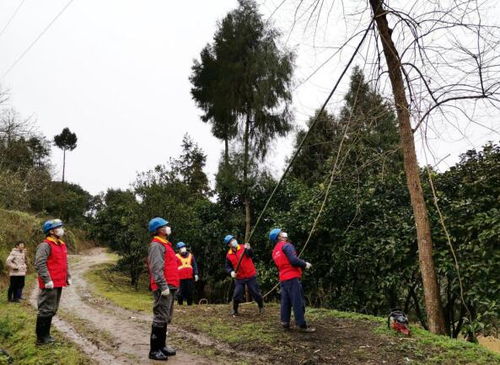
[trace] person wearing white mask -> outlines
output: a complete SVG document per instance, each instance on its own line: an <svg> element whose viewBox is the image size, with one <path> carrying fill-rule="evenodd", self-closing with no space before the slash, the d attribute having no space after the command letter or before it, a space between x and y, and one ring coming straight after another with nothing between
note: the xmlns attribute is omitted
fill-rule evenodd
<svg viewBox="0 0 500 365"><path fill-rule="evenodd" d="M38 300L38 313L36 326L37 344L42 345L54 342L54 340L50 335L50 329L53 316L57 313L62 293L62 288L71 285L71 278L68 267L67 252L67 248L65 243L62 239L64 233L63 222L59 219L54 219L45 222L42 227L43 231L46 236L45 240L37 246L35 260L35 267L38 274L39 291Z"/></svg>
<svg viewBox="0 0 500 365"><path fill-rule="evenodd" d="M177 260L180 285L177 295L177 301L179 305L183 305L183 300L186 299L187 305L192 305L193 301L194 283L199 280L198 267L194 255L188 251L185 242L178 242L176 246L179 252L176 254Z"/></svg>
<svg viewBox="0 0 500 365"><path fill-rule="evenodd" d="M235 281L235 288L233 294L232 309L231 313L234 317L238 315L238 311L239 303L244 302L245 287L247 287L252 297L258 305L258 310L261 315L264 311L264 303L256 277L257 273L253 261L253 250L248 242L241 246L233 235L226 235L223 241L225 245L227 245L229 249L226 255L225 267L226 271Z"/></svg>

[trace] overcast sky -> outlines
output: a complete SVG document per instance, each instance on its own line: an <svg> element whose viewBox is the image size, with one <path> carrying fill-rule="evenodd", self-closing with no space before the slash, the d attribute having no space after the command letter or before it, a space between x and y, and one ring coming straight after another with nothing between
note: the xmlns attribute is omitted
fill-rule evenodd
<svg viewBox="0 0 500 365"><path fill-rule="evenodd" d="M1 87L10 91L10 102L24 117L33 116L41 132L50 139L66 126L78 135L78 147L67 155L66 177L68 181L77 183L93 194L111 188L127 188L138 172L145 171L178 155L183 134L188 133L207 154L207 172L211 179L216 171L223 144L211 136L210 127L200 121L200 111L191 99L189 77L193 60L213 37L217 21L237 5L237 0L185 1L135 0L75 0L31 49L0 82ZM69 1L62 0L0 0L0 32L22 2L22 6L0 37L0 75L4 74L20 55ZM300 29L292 31L293 11L285 6L273 15L273 22L284 34L289 46L297 52L296 84L330 56L328 46L338 45L343 39L335 39L335 29L343 24L324 24L316 38ZM488 140L499 140L498 130L500 124L495 112L490 112L483 121L490 129L470 127L465 138L443 128L443 135L431 142L436 161L446 156L440 167L444 169L456 162L458 154L472 147L479 147ZM305 121L322 103L348 57L347 52L334 60L294 92L294 110L297 126L303 126ZM268 164L277 175L281 172L286 156L290 153L293 140L291 136L279 142L276 153L269 155ZM267 18L281 1L259 1L261 11ZM58 179L62 168L62 153L54 146L52 157ZM500 19L500 12L497 6L488 15ZM419 155L422 161L422 146L418 143ZM347 89L345 82L340 91Z"/></svg>

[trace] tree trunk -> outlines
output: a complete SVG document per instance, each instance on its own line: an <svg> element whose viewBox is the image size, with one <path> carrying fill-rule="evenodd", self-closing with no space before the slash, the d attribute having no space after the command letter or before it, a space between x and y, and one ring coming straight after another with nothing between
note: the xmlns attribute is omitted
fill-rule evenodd
<svg viewBox="0 0 500 365"><path fill-rule="evenodd" d="M382 0L369 0L373 10L379 34L381 38L385 57L387 64L398 117L402 150L404 159L404 166L415 220L419 253L419 262L422 278L427 319L430 331L437 334L442 334L446 333L440 296L440 292L435 270L432 252L433 251L429 220L420 179L420 173L417 160L407 101L398 52L391 38L392 31L389 27Z"/></svg>
<svg viewBox="0 0 500 365"><path fill-rule="evenodd" d="M66 151L67 150L63 149L63 166L62 179L62 183L64 183L65 179L65 153Z"/></svg>
<svg viewBox="0 0 500 365"><path fill-rule="evenodd" d="M248 180L249 158L249 137L250 119L250 115L251 114L247 113L245 125L244 140L244 150L243 173L244 196L245 214L245 242L247 242L249 238L250 232L251 222L251 218L250 201L248 191Z"/></svg>
<svg viewBox="0 0 500 365"><path fill-rule="evenodd" d="M224 166L226 169L229 165L229 154L228 137L224 138L224 149L225 147L224 154Z"/></svg>

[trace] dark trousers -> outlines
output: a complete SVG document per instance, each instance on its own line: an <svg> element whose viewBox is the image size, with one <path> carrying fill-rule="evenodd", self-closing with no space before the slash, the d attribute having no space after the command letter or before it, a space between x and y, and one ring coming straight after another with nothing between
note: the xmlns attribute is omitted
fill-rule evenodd
<svg viewBox="0 0 500 365"><path fill-rule="evenodd" d="M14 276L10 276L10 284L8 290L8 300L11 301L16 299L20 299L22 296L22 291L24 287L25 283L25 276L16 276L12 275Z"/></svg>
<svg viewBox="0 0 500 365"><path fill-rule="evenodd" d="M187 303L187 305L192 305L193 301L194 284L194 280L192 279L181 279L180 282L180 289L178 293L177 294L177 300L179 305L183 305L183 299L186 299Z"/></svg>
<svg viewBox="0 0 500 365"><path fill-rule="evenodd" d="M38 297L38 315L41 317L51 317L56 314L59 307L62 291L62 287L50 289L40 289Z"/></svg>
<svg viewBox="0 0 500 365"><path fill-rule="evenodd" d="M158 327L165 327L166 329L167 324L171 323L173 317L173 313L174 297L177 289L170 288L170 294L167 296L161 296L161 290L159 289L153 292L153 326Z"/></svg>
<svg viewBox="0 0 500 365"><path fill-rule="evenodd" d="M305 327L306 323L304 315L305 313L305 302L303 289L300 280L297 278L283 281L279 284L281 289L280 310L281 320L282 324L290 324L292 307L297 326L301 327Z"/></svg>
<svg viewBox="0 0 500 365"><path fill-rule="evenodd" d="M245 301L244 297L245 287L246 285L253 299L258 303L259 307L263 307L263 300L258 283L257 284L256 276L252 276L254 277L243 279L235 279L235 287L233 295L233 303L241 303Z"/></svg>

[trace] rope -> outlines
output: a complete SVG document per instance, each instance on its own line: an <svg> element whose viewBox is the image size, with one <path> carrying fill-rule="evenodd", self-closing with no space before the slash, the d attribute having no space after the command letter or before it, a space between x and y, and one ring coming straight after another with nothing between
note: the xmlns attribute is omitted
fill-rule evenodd
<svg viewBox="0 0 500 365"><path fill-rule="evenodd" d="M276 192L282 183L305 143L305 142L317 123L320 117L336 90L360 49L366 38L372 26L374 19L372 18L369 25L366 29L361 40L360 41L357 46L348 62L344 68L340 76L321 108L298 147L289 163L265 204L263 209L259 215L254 226L251 231L248 240L250 242L263 216ZM243 255L239 259L237 266L238 270L244 255Z"/></svg>
<svg viewBox="0 0 500 365"><path fill-rule="evenodd" d="M299 145L288 165L266 202L249 236L248 241L250 241L263 216L276 192L281 185L285 177L293 164L311 132L317 123L320 117L352 63L355 57L359 51L367 36L373 24L374 18L372 18L361 39L330 93L317 114L315 119L311 124L306 134ZM310 240L326 202L328 195L328 193L333 183L334 174L338 161L342 145L347 133L347 124L343 135L332 171L329 184L325 193L325 197L322 203L320 210L317 215L307 240L299 255L300 257ZM263 296L263 300L278 287L280 283L277 283L272 289ZM238 269L244 256L244 252L240 257L236 268Z"/></svg>

